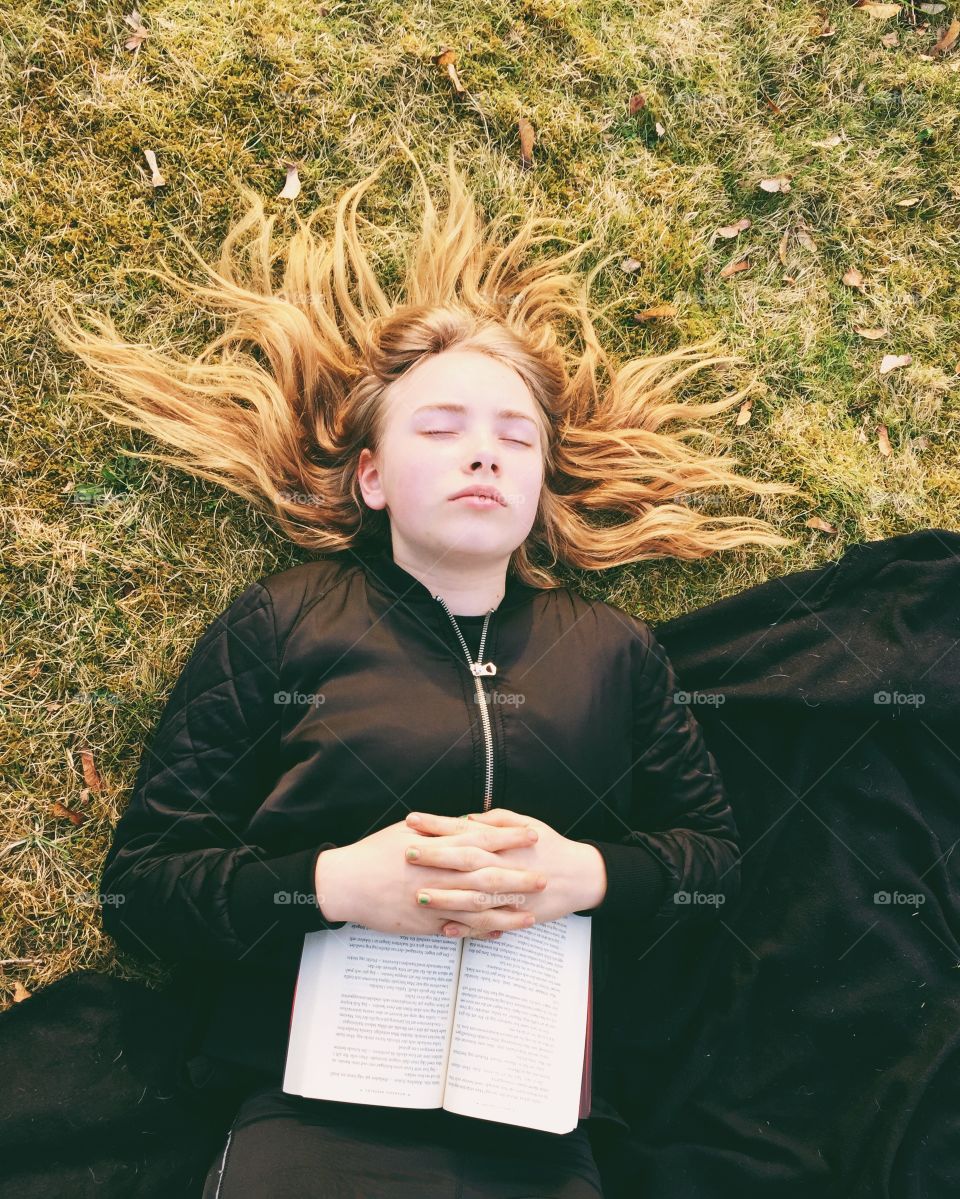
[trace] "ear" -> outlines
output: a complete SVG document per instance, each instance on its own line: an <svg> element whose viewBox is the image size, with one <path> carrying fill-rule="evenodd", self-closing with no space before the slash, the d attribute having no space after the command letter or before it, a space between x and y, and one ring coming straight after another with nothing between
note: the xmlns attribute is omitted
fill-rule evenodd
<svg viewBox="0 0 960 1199"><path fill-rule="evenodd" d="M386 508L386 500L381 486L379 469L376 458L367 446L361 450L358 460L356 473L358 484L365 502L370 509L377 510Z"/></svg>

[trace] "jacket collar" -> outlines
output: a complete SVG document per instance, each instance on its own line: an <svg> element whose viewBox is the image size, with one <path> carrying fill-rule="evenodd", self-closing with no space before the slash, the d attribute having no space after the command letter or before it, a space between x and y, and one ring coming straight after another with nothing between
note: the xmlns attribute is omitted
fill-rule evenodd
<svg viewBox="0 0 960 1199"><path fill-rule="evenodd" d="M395 562L389 548L354 551L365 572L368 584L380 593L419 610L427 607L440 609L440 605L426 585ZM518 607L538 593L539 589L528 586L508 571L505 582L505 593L494 612L499 613Z"/></svg>

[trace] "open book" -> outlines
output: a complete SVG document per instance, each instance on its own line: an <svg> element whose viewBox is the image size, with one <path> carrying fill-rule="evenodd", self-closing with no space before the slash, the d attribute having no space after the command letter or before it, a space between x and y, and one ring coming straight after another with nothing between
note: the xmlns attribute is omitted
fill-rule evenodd
<svg viewBox="0 0 960 1199"><path fill-rule="evenodd" d="M442 1108L462 1115L564 1134L590 1113L592 1038L591 917L571 915L523 930L504 931L498 940L383 934L354 923L305 935L294 999L282 1091L310 1098L410 1108Z"/></svg>

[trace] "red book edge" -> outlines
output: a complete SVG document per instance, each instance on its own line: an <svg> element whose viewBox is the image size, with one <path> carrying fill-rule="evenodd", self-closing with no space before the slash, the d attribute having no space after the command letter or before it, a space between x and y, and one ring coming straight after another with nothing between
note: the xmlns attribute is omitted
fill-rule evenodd
<svg viewBox="0 0 960 1199"><path fill-rule="evenodd" d="M578 1120L590 1117L592 1099L592 957L592 939L588 967L588 987L584 1060ZM288 1031L288 1038L292 1025L299 975L295 984Z"/></svg>
<svg viewBox="0 0 960 1199"><path fill-rule="evenodd" d="M592 959L592 939L588 969L588 989L584 1062L579 1112L577 1118L582 1119L590 1116L592 1099Z"/></svg>

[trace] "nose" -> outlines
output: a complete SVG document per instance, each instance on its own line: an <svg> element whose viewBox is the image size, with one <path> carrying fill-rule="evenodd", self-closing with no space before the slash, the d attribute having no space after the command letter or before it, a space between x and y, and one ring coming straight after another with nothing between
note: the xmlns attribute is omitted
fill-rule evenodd
<svg viewBox="0 0 960 1199"><path fill-rule="evenodd" d="M470 467L471 471L485 467L491 469L495 472L499 470L499 455L494 443L490 442L485 435L478 435L479 439L474 442Z"/></svg>

